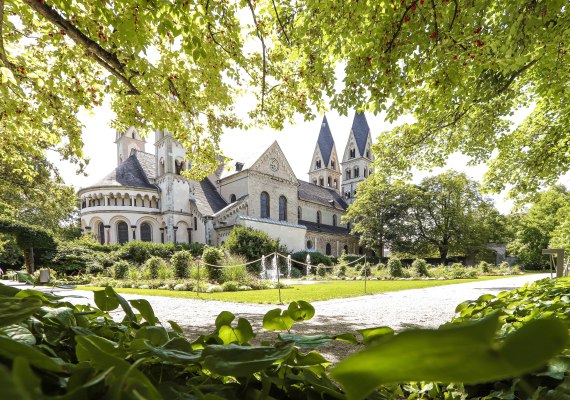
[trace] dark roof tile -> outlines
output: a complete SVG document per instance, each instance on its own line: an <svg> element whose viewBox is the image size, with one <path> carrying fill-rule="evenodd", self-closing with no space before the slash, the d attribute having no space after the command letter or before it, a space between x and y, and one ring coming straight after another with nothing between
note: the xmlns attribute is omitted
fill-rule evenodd
<svg viewBox="0 0 570 400"><path fill-rule="evenodd" d="M227 202L223 199L209 179L206 178L199 182L197 182L194 188L196 203L198 209L202 215L212 215L227 206Z"/></svg>
<svg viewBox="0 0 570 400"><path fill-rule="evenodd" d="M314 202L326 206L332 207L339 209L345 210L349 207L345 201L335 190L316 185L300 180L299 183L298 193L299 199Z"/></svg>
<svg viewBox="0 0 570 400"><path fill-rule="evenodd" d="M371 132L364 113L356 112L354 118L352 126L352 131L356 141L359 151L361 157L365 156L365 150L369 132Z"/></svg>
<svg viewBox="0 0 570 400"><path fill-rule="evenodd" d="M133 187L149 189L157 189L157 187L150 183L144 170L136 155L134 153L116 168L116 169L94 185L91 187L112 186L118 186Z"/></svg>
<svg viewBox="0 0 570 400"><path fill-rule="evenodd" d="M327 120L326 115L325 115L322 122L321 127L318 138L317 143L320 149L323 159L325 167L328 167L334 144L334 140Z"/></svg>
<svg viewBox="0 0 570 400"><path fill-rule="evenodd" d="M334 226L322 224L318 224L314 222L302 220L299 220L298 223L306 227L308 231L324 233L333 234L344 235L348 235L349 233L348 229L343 227L338 226Z"/></svg>

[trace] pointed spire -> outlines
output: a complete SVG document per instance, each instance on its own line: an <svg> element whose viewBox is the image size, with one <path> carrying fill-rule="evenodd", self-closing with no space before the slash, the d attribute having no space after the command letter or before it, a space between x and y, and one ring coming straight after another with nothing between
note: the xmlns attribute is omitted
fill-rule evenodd
<svg viewBox="0 0 570 400"><path fill-rule="evenodd" d="M324 115L319 134L317 142L322 156L325 168L328 166L334 145L334 140L327 120L326 115Z"/></svg>
<svg viewBox="0 0 570 400"><path fill-rule="evenodd" d="M352 126L352 131L357 144L360 156L364 156L365 152L366 145L370 131L369 125L368 124L364 112L360 113L356 110Z"/></svg>

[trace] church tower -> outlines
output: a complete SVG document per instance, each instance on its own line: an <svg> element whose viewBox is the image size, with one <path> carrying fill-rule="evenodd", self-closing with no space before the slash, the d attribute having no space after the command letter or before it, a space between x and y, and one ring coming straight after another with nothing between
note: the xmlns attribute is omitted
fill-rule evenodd
<svg viewBox="0 0 570 400"><path fill-rule="evenodd" d="M130 127L126 133L117 131L115 143L117 144L117 165L119 165L123 162L130 156L133 149L144 152L145 150L145 144L146 142L139 134L135 127Z"/></svg>
<svg viewBox="0 0 570 400"><path fill-rule="evenodd" d="M324 115L309 171L309 180L313 184L330 188L340 193L340 181L341 175L339 161L337 154L336 148L326 116Z"/></svg>
<svg viewBox="0 0 570 400"><path fill-rule="evenodd" d="M356 193L356 188L357 184L367 178L372 171L370 167L373 160L371 148L372 144L371 132L364 113L356 112L354 118L352 126L341 164L343 177L342 186L342 195L349 204L353 203Z"/></svg>

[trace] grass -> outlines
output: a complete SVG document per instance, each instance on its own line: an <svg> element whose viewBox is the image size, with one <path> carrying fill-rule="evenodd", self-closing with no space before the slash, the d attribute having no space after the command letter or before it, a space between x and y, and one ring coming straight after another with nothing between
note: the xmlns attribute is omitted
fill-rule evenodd
<svg viewBox="0 0 570 400"><path fill-rule="evenodd" d="M278 289L212 293L200 293L192 292L150 289L114 288L118 293L135 294L149 296L160 296L234 302L268 304L279 304ZM364 295L364 281L330 281L321 283L294 285L290 288L281 290L282 303L287 303L301 299L309 302L360 296ZM474 279L430 280L367 281L367 294L373 294L396 291L440 286L505 278L508 276L484 276ZM78 286L79 290L100 290L100 287Z"/></svg>

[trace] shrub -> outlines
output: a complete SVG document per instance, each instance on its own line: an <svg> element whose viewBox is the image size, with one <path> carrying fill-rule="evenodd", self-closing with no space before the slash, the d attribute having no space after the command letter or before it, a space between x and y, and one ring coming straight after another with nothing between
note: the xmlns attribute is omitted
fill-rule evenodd
<svg viewBox="0 0 570 400"><path fill-rule="evenodd" d="M401 262L398 258L394 257L391 257L388 261L387 266L390 276L395 277L403 277L403 270Z"/></svg>
<svg viewBox="0 0 570 400"><path fill-rule="evenodd" d="M247 280L248 275L247 270L245 266L232 266L221 269L221 282L235 281L239 282L243 282Z"/></svg>
<svg viewBox="0 0 570 400"><path fill-rule="evenodd" d="M491 272L491 268L492 268L491 264L485 261L481 261L478 265L477 267L484 273L488 273Z"/></svg>
<svg viewBox="0 0 570 400"><path fill-rule="evenodd" d="M239 290L240 285L238 282L234 281L227 281L223 283L222 286L224 292L234 292Z"/></svg>
<svg viewBox="0 0 570 400"><path fill-rule="evenodd" d="M316 274L321 277L323 277L326 275L327 271L327 269L323 263L319 263L317 266L316 270Z"/></svg>
<svg viewBox="0 0 570 400"><path fill-rule="evenodd" d="M510 264L508 262L504 261L503 262L502 261L498 267L498 268L502 270L510 270L511 268Z"/></svg>
<svg viewBox="0 0 570 400"><path fill-rule="evenodd" d="M119 253L120 257L131 262L141 264L145 263L150 257L158 257L166 259L172 256L175 251L175 245L172 243L159 243L138 241L134 240L126 243L120 248Z"/></svg>
<svg viewBox="0 0 570 400"><path fill-rule="evenodd" d="M192 259L192 255L190 251L184 250L175 253L171 259L171 263L174 269L174 276L177 278L188 278L189 274L189 265Z"/></svg>
<svg viewBox="0 0 570 400"><path fill-rule="evenodd" d="M198 261L197 261L193 263L192 264L190 268L190 278L194 280L201 281L207 281L209 277L208 272L204 266Z"/></svg>
<svg viewBox="0 0 570 400"><path fill-rule="evenodd" d="M428 264L426 260L422 259L415 259L412 264L412 267L416 275L421 277L425 277L429 276L428 271Z"/></svg>
<svg viewBox="0 0 570 400"><path fill-rule="evenodd" d="M158 270L158 278L161 279L165 279L174 278L174 270L172 266L166 263L162 264L161 264Z"/></svg>
<svg viewBox="0 0 570 400"><path fill-rule="evenodd" d="M123 260L118 260L120 261L115 262L112 267L113 273L113 277L116 279L125 279L127 275L129 267L129 263L128 262Z"/></svg>
<svg viewBox="0 0 570 400"><path fill-rule="evenodd" d="M146 271L147 269L147 274L151 279L155 279L159 278L159 272L160 270L165 268L166 267L166 263L162 258L156 257L151 257L146 261L145 266Z"/></svg>
<svg viewBox="0 0 570 400"><path fill-rule="evenodd" d="M262 231L240 226L235 226L225 241L224 246L230 253L243 256L249 261L253 261L259 259L262 255L266 255L279 250L279 241L270 238L268 234ZM258 274L262 271L259 263L249 265L247 271Z"/></svg>
<svg viewBox="0 0 570 400"><path fill-rule="evenodd" d="M311 252L302 251L291 254L292 259L299 262L305 263L306 261L307 254L309 254L311 259L311 264L313 267L319 264L323 264L326 266L332 266L333 264L331 258L319 252Z"/></svg>
<svg viewBox="0 0 570 400"><path fill-rule="evenodd" d="M198 257L202 256L203 251L205 247L205 245L201 243L195 242L191 243L179 243L175 244L175 251L187 250L191 252L193 257Z"/></svg>
<svg viewBox="0 0 570 400"><path fill-rule="evenodd" d="M223 290L222 286L218 285L210 285L206 290L207 293L214 293L223 292Z"/></svg>
<svg viewBox="0 0 570 400"><path fill-rule="evenodd" d="M205 246L202 256L202 261L206 264L210 264L204 266L208 274L209 279L214 280L219 280L221 276L221 268L217 268L214 266L219 264L223 257L222 251L215 247Z"/></svg>

